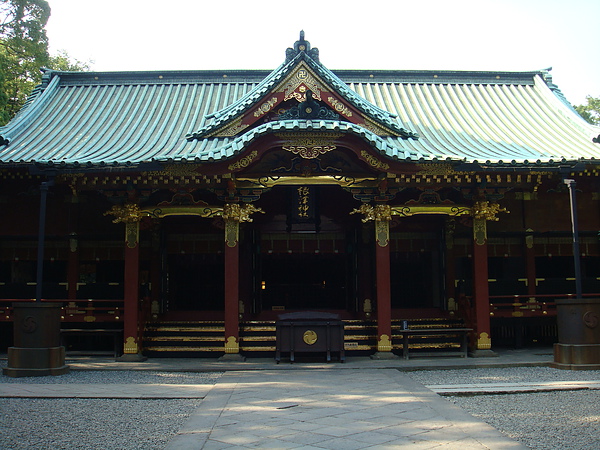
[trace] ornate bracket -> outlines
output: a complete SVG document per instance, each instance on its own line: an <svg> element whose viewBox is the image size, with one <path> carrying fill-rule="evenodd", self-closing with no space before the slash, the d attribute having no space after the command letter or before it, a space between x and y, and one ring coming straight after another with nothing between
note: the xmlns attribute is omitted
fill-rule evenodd
<svg viewBox="0 0 600 450"><path fill-rule="evenodd" d="M262 209L250 204L241 205L236 203L224 205L222 216L225 222L225 240L228 247L235 247L239 240L239 224L242 222L252 222L251 214L258 212L259 213L265 213Z"/></svg>
<svg viewBox="0 0 600 450"><path fill-rule="evenodd" d="M139 222L141 218L147 215L147 213L141 210L138 205L131 203L123 205L115 205L108 211L103 214L106 215L113 215L115 218L111 221L114 223L130 223Z"/></svg>
<svg viewBox="0 0 600 450"><path fill-rule="evenodd" d="M125 223L125 240L129 248L135 248L139 241L139 222L143 217L148 215L147 212L140 210L137 204L130 203L123 205L115 205L108 211L103 214L106 215L113 215L115 218L111 221L114 223Z"/></svg>
<svg viewBox="0 0 600 450"><path fill-rule="evenodd" d="M360 220L364 223L371 221L375 221L375 227L376 239L379 246L386 247L389 242L389 222L391 221L392 211L391 207L386 204L379 204L374 206L367 204L362 204L359 209L354 209L351 214L361 213L364 217Z"/></svg>
<svg viewBox="0 0 600 450"><path fill-rule="evenodd" d="M472 215L474 219L482 219L488 221L497 221L500 219L496 215L501 212L509 213L506 208L502 208L498 203L491 203L485 200L481 200L474 203L472 210Z"/></svg>
<svg viewBox="0 0 600 450"><path fill-rule="evenodd" d="M491 203L486 200L478 200L473 206L471 212L473 219L473 232L475 243L478 245L484 245L487 239L487 221L498 221L499 219L497 216L498 213L503 212L510 213L506 209L501 207L498 203Z"/></svg>

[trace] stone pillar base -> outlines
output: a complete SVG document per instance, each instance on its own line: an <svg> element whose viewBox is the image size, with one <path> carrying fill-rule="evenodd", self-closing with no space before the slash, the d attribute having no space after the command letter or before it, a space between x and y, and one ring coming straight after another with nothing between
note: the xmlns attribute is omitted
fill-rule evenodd
<svg viewBox="0 0 600 450"><path fill-rule="evenodd" d="M246 361L246 357L238 353L227 353L222 356L218 358L218 361L225 362L244 362Z"/></svg>
<svg viewBox="0 0 600 450"><path fill-rule="evenodd" d="M136 353L131 353L133 354L122 354L122 355L115 358L115 361L120 362L142 362L147 360L148 358L140 354Z"/></svg>
<svg viewBox="0 0 600 450"><path fill-rule="evenodd" d="M3 368L3 374L12 377L27 377L38 376L61 375L69 372L69 366L65 364L65 348L61 346L60 347L38 348L30 348L12 347L8 348L8 367Z"/></svg>
<svg viewBox="0 0 600 450"><path fill-rule="evenodd" d="M498 357L497 353L489 349L474 349L476 350L469 351L468 354L469 357L479 358L484 357Z"/></svg>
<svg viewBox="0 0 600 450"><path fill-rule="evenodd" d="M551 367L562 369L581 370L600 370L600 344L564 344L558 343L554 345L554 361L551 365Z"/></svg>
<svg viewBox="0 0 600 450"><path fill-rule="evenodd" d="M377 360L390 360L397 359L401 358L390 351L377 351L374 355L370 355L370 359Z"/></svg>

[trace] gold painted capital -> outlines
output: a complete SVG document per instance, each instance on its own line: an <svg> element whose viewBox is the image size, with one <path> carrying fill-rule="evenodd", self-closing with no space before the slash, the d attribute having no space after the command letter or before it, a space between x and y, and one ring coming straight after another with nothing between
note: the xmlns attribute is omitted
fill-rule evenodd
<svg viewBox="0 0 600 450"><path fill-rule="evenodd" d="M236 337L234 336L229 336L226 340L224 349L226 354L235 354L239 353L239 344Z"/></svg>
<svg viewBox="0 0 600 450"><path fill-rule="evenodd" d="M392 344L389 335L386 334L382 334L379 338L377 346L377 351L382 352L391 352L392 350Z"/></svg>

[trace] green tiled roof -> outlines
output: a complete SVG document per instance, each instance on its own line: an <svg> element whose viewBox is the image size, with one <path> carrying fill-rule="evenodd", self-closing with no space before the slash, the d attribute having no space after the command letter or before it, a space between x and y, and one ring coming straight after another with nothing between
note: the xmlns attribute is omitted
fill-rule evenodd
<svg viewBox="0 0 600 450"><path fill-rule="evenodd" d="M556 164L562 161L596 160L600 155L600 146L591 142L600 132L600 128L589 125L574 112L548 77L548 72L366 71L331 71L309 56L299 54L272 72L257 71L77 72L46 72L41 86L36 89L24 109L7 125L0 129L0 165L52 165L62 167L126 166L133 167L155 162L185 161L206 162L224 160L240 153L251 140L279 130L337 130L362 138L384 157L400 160L447 160L498 165ZM358 125L338 120L281 120L263 124L232 137L206 137L211 131L247 110L285 76L301 57L320 77L362 113L391 129L417 133L419 139L406 139L407 135L379 136Z"/></svg>

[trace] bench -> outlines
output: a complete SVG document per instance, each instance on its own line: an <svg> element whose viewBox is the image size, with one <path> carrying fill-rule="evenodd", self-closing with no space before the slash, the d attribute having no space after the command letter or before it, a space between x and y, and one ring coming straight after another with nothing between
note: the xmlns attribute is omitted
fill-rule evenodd
<svg viewBox="0 0 600 450"><path fill-rule="evenodd" d="M61 342L61 346L64 346L66 349L66 338L71 335L113 335L114 354L115 358L120 357L123 343L122 340L123 329L79 329L60 329Z"/></svg>
<svg viewBox="0 0 600 450"><path fill-rule="evenodd" d="M468 336L472 329L470 328L424 328L422 329L407 329L393 330L398 334L402 336L403 346L403 359L409 359L409 336L429 336L452 335L458 336L460 339L460 357L468 357Z"/></svg>

